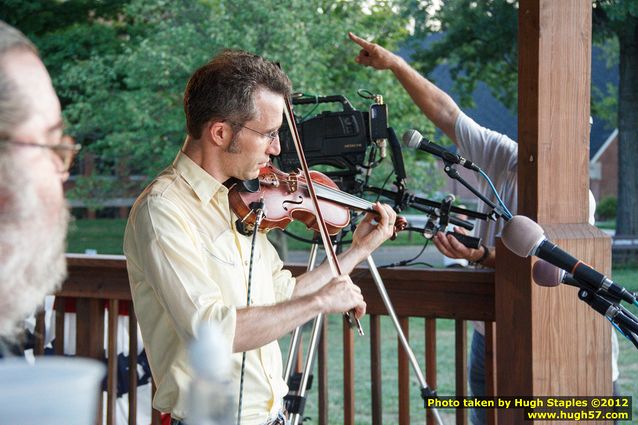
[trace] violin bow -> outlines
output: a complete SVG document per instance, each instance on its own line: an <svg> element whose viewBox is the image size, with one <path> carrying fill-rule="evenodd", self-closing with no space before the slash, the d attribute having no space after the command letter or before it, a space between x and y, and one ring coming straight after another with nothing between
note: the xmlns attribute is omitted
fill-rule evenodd
<svg viewBox="0 0 638 425"><path fill-rule="evenodd" d="M294 118L291 101L288 97L285 97L285 106L284 111L291 134L306 182L309 194L313 205L315 209L318 226L328 261L334 277L340 276L342 274L338 259L331 241L327 226L321 212L318 200L313 183L311 179L309 168L307 164ZM357 318L353 309L349 312L343 313L351 327L356 327L360 336L364 335L360 322Z"/></svg>

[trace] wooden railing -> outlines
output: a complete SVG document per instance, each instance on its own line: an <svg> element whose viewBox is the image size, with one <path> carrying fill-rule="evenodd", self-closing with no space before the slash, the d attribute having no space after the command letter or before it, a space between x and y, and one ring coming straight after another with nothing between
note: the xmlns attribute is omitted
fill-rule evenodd
<svg viewBox="0 0 638 425"><path fill-rule="evenodd" d="M76 315L76 355L107 361L106 424L111 425L115 424L115 407L118 383L116 342L118 333L118 316L121 304L126 304L129 312L129 370L137 370L138 343L137 338L137 322L131 298L124 256L92 256L67 254L68 276L62 287L56 294L55 312L56 316L55 339L52 343L55 354L63 356L65 343L64 320L67 304L72 301ZM137 373L129 373L128 421L130 425L137 424ZM43 353L44 313L37 315L36 330L36 355ZM160 425L160 411L149 412L153 425ZM102 404L98 404L98 423L102 423ZM107 332L107 346L105 351L104 336ZM107 312L107 322L105 327L105 307Z"/></svg>
<svg viewBox="0 0 638 425"><path fill-rule="evenodd" d="M489 271L438 270L397 268L379 271L406 338L409 333L409 317L425 318L425 363L426 379L430 387L436 387L436 318L453 319L455 323L455 392L457 396L467 395L466 320L486 321L486 379L488 396L495 394L494 333L495 304L494 299L494 273ZM118 330L117 316L120 303L129 303L129 370L135 370L137 361L137 323L132 305L124 256L100 256L68 255L69 275L61 290L56 294L59 300L75 300L77 316L77 355L104 360L104 333L106 328L108 366L106 424L113 424L117 392L116 337ZM352 272L353 281L361 287L366 301L370 323L372 424L382 424L382 398L380 317L387 314L381 297L369 272L363 267ZM353 333L348 330L344 334L344 424L354 424L356 391L354 379L355 361ZM411 367L407 356L399 349L398 385L399 401L399 416L393 423L410 424L410 393L415 389L410 385ZM328 424L327 381L325 337L319 349L319 424ZM54 343L54 351L61 355L64 344L64 303L57 302L56 339ZM129 385L129 424L136 424L136 375L131 373ZM467 424L466 410L459 408L456 414L456 424ZM305 272L304 266L289 265L294 275ZM44 318L40 315L37 327L39 335L44 327ZM153 411L153 424L159 424L159 412ZM488 411L488 423L495 423L494 412ZM41 341L35 349L40 354L43 349ZM106 327L104 321L105 304L108 310ZM433 423L428 414L427 423Z"/></svg>

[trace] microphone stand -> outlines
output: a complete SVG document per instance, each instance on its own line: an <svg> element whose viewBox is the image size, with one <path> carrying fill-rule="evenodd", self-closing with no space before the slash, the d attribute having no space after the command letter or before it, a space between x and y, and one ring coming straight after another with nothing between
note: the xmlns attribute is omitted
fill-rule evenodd
<svg viewBox="0 0 638 425"><path fill-rule="evenodd" d="M486 215L491 220L495 221L499 218L504 216L503 210L487 198L476 189L469 184L466 180L461 177L451 161L444 160L444 170L447 175L451 178L458 181L491 208L493 210Z"/></svg>
<svg viewBox="0 0 638 425"><path fill-rule="evenodd" d="M438 216L441 214L436 210L440 210L445 207L442 202L438 202L417 196L407 191L394 191L370 186L366 186L363 190L381 195L394 201L396 208L400 211L410 207L420 211L431 216ZM448 211L487 221L490 217L487 214L458 207L451 206ZM450 216L449 221L450 223L471 231L474 225L470 221L463 220Z"/></svg>
<svg viewBox="0 0 638 425"><path fill-rule="evenodd" d="M622 332L634 345L638 350L638 318L622 306L614 303L597 292L587 289L581 289L578 293L578 297L592 307L596 311L604 316L619 328Z"/></svg>
<svg viewBox="0 0 638 425"><path fill-rule="evenodd" d="M404 334L395 312L375 263L370 254L367 258L368 266L383 302L394 325L403 349L408 357L420 386L421 392L421 396L424 402L424 408L427 407L427 400L431 398L437 398L436 391L431 389L427 384L426 380L421 370L414 354ZM443 423L438 411L436 408L430 408L436 423L442 425Z"/></svg>
<svg viewBox="0 0 638 425"><path fill-rule="evenodd" d="M289 387L289 394L284 397L284 403L290 415L289 420L290 425L298 425L301 421L307 399L306 394L311 387L312 383L312 369L314 365L315 354L317 350L320 339L323 322L323 314L320 314L314 319L309 347L306 357L306 362L302 372L298 373L293 371L293 365L297 362L302 326L298 327L293 331L288 352L288 357L284 373L284 379L287 383ZM307 267L307 271L313 270L315 265L318 249L318 243L312 244Z"/></svg>
<svg viewBox="0 0 638 425"><path fill-rule="evenodd" d="M421 211L429 215L438 215L434 208L442 209L444 204L421 198L407 191L406 181L407 176L402 155L402 149L395 132L392 127L388 127L387 132L388 140L391 152L391 158L396 178L394 184L398 190L392 191L369 186L365 186L363 190L382 195L393 200L395 204L395 208L399 211L403 210L408 207L412 207ZM464 214L470 217L486 220L488 215L461 208L448 207L448 212L452 211L459 214ZM473 226L470 222L456 219L458 222L450 221L454 224L472 231ZM422 207L424 205L435 208Z"/></svg>

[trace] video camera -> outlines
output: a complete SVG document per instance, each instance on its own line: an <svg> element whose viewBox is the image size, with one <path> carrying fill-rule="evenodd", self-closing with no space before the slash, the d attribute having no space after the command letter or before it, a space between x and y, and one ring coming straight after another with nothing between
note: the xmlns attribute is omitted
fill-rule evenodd
<svg viewBox="0 0 638 425"><path fill-rule="evenodd" d="M382 149L381 157L385 157L385 141L388 137L387 108L380 95L369 96L375 101L368 112L357 111L343 95L332 95L334 96L293 98L292 105L307 105L329 103L341 103L342 111L325 111L313 117L303 120L295 114L295 120L308 165L326 165L334 167L338 170L324 172L336 180L352 179L359 172L358 167L370 168L370 164L366 164L366 151L373 143ZM298 157L287 123L285 121L279 133L281 148L281 153L278 158L279 166L283 171L290 172L300 168Z"/></svg>

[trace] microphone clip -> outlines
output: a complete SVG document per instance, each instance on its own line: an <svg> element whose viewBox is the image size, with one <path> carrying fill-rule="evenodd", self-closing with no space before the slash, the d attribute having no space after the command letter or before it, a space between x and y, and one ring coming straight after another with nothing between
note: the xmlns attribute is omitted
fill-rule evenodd
<svg viewBox="0 0 638 425"><path fill-rule="evenodd" d="M245 236L252 236L255 230L259 228L260 223L265 215L264 210L264 202L262 197L259 201L252 202L249 206L251 212L242 218L238 218L235 222L235 227L239 233ZM247 222L246 220L252 213L255 217L255 221L251 223Z"/></svg>
<svg viewBox="0 0 638 425"><path fill-rule="evenodd" d="M429 217L423 230L423 234L427 239L431 239L437 233L441 231L445 231L450 221L450 214L452 203L455 199L455 195L449 194L443 199L438 207L433 208L429 215Z"/></svg>

